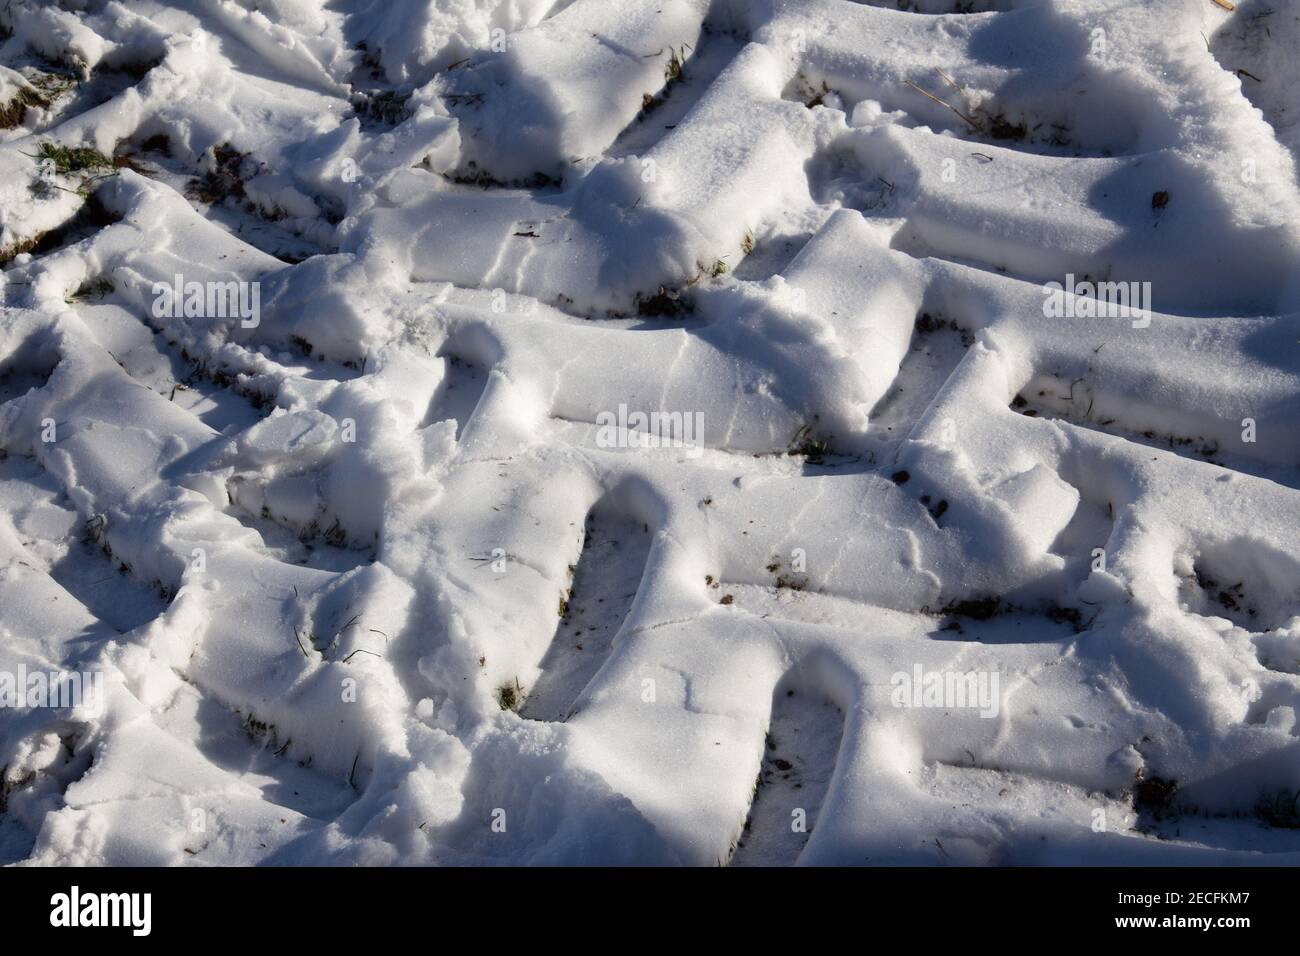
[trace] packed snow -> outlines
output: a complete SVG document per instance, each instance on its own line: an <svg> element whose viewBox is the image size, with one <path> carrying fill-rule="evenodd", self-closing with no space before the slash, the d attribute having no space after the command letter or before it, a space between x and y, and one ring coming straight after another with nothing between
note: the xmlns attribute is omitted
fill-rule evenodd
<svg viewBox="0 0 1300 956"><path fill-rule="evenodd" d="M0 16L0 864L1226 864L1300 862L1300 121L1300 6L1284 0L435 0L9 0ZM1133 293L1121 314L1101 308L1103 285Z"/></svg>

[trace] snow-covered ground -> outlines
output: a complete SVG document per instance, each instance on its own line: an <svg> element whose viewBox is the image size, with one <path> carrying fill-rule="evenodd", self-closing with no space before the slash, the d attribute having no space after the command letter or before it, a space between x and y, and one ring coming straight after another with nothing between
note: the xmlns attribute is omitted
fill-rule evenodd
<svg viewBox="0 0 1300 956"><path fill-rule="evenodd" d="M0 20L0 864L682 863L695 865L1300 862L1300 188L1300 4L1286 0L902 0L8 0ZM56 671L100 689L70 707L40 697L32 674ZM1135 283L1131 310L1099 316L1097 283Z"/></svg>

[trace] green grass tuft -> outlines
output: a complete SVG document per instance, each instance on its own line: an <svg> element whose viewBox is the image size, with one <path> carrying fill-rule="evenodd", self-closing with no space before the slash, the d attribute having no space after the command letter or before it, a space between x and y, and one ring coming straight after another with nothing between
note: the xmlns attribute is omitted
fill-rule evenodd
<svg viewBox="0 0 1300 956"><path fill-rule="evenodd" d="M38 158L52 160L55 165L55 171L63 175L86 171L92 172L113 170L117 165L113 159L90 147L69 147L45 141L38 148Z"/></svg>

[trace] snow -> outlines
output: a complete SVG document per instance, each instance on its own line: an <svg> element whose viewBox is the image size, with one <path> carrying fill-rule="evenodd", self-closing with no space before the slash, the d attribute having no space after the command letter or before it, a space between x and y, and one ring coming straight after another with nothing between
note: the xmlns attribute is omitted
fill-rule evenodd
<svg viewBox="0 0 1300 956"><path fill-rule="evenodd" d="M0 671L102 674L103 697L64 707L26 699L0 705L0 862L40 864L1250 864L1300 860L1300 444L1300 217L1295 56L1300 13L1278 0L1244 0L1231 12L1208 0L996 0L472 0L11 2L0 16L0 296ZM1081 284L1134 283L1137 314L1103 315ZM653 442L605 423L630 411L678 429ZM997 691L983 708L943 695L965 676ZM192 282L207 298L192 310L158 298ZM898 676L940 681L900 707Z"/></svg>

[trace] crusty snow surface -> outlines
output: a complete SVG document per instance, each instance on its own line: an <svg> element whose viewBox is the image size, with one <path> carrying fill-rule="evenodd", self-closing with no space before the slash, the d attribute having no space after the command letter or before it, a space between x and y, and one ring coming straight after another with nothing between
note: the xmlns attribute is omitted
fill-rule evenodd
<svg viewBox="0 0 1300 956"><path fill-rule="evenodd" d="M1300 861L1300 190L1300 7L1289 0L993 0L8 0L0 20L0 671L100 672L104 694L79 706L0 708L0 863L79 864L1096 864L1272 863ZM1150 321L1053 313L1045 282L1150 282ZM158 289L176 279L258 290L258 320L158 310ZM698 444L610 442L600 423L621 408L699 422ZM896 693L913 674L972 674L997 686L987 709Z"/></svg>

